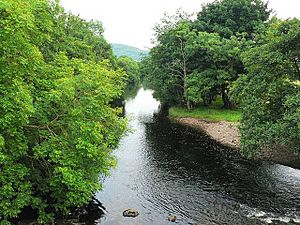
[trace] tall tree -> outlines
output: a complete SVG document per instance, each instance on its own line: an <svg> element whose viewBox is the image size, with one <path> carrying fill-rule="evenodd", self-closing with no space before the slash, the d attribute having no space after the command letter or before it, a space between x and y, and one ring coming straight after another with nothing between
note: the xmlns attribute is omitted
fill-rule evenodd
<svg viewBox="0 0 300 225"><path fill-rule="evenodd" d="M112 62L114 60L111 47L104 38L103 35L104 30L101 22L95 21L87 21L75 15L65 12L63 8L59 6L58 1L54 1L45 8L46 9L40 8L35 9L34 14L37 18L36 22L38 28L37 32L39 32L36 36L39 40L34 43L39 47L46 61L54 60L55 56L60 52L65 52L69 59L74 58L80 58L86 60L92 60L98 62L108 59ZM44 23L48 21L52 24L46 27ZM43 37L46 33L48 38ZM39 31L45 31L43 34Z"/></svg>
<svg viewBox="0 0 300 225"><path fill-rule="evenodd" d="M240 100L243 109L243 113L240 130L241 130L241 143L242 151L247 157L252 157L260 151L264 147L285 146L295 150L299 155L300 149L300 85L300 21L296 19L281 22L278 20L271 25L264 39L264 44L250 50L243 54L243 60L246 67L247 73L239 78L236 82L233 93L236 98Z"/></svg>
<svg viewBox="0 0 300 225"><path fill-rule="evenodd" d="M268 10L268 4L260 0L217 0L213 2L206 4L198 14L197 19L193 23L193 27L200 32L216 33L222 38L221 42L217 48L222 49L221 51L217 50L208 61L207 67L200 70L200 75L202 72L203 78L199 77L199 73L194 74L193 83L197 80L202 84L201 90L199 85L198 91L207 92L211 85L215 86L213 94L220 94L224 103L224 107L228 108L232 107L232 101L228 95L232 82L236 80L240 74L244 72L244 67L241 59L240 54L247 49L250 44L247 40L252 41L251 45L253 46L257 44L260 33L266 29L271 10ZM211 100L211 94L205 94L208 96L208 100Z"/></svg>
<svg viewBox="0 0 300 225"><path fill-rule="evenodd" d="M243 71L243 67L241 66L240 55L242 51L249 43L243 38L237 38L233 37L230 39L222 38L216 33L199 32L196 38L193 39L191 44L187 45L192 47L188 50L190 65L193 65L193 68L189 68L193 71L189 76L187 80L188 86L188 95L191 101L198 103L203 103L206 105L210 104L219 94L222 98L225 108L230 108L234 106L229 98L229 91L232 84Z"/></svg>
<svg viewBox="0 0 300 225"><path fill-rule="evenodd" d="M146 80L148 79L150 86L157 93L153 93L159 96L160 100L165 101L171 101L178 104L184 102L189 110L192 106L187 94L187 79L189 72L189 57L188 49L191 47L187 44L193 42L188 40L196 37L196 33L190 30L190 23L187 19L182 19L171 25L165 25L163 29L158 30L157 39L157 45L151 49L148 61L148 66L150 63L152 67L151 71L160 71L157 73L151 73L146 76Z"/></svg>
<svg viewBox="0 0 300 225"><path fill-rule="evenodd" d="M119 117L120 109L111 107L110 102L121 95L124 87L125 73L111 65L112 54L111 49L102 36L102 26L98 23L85 21L69 14L65 14L56 1L40 0L6 0L0 2L0 72L0 174L0 216L4 223L17 216L24 208L29 206L38 211L40 223L45 223L53 219L53 213L67 214L72 207L81 206L91 200L92 196L102 186L98 179L99 175L108 173L109 168L115 164L110 152L118 145L119 140L125 129L125 120Z"/></svg>
<svg viewBox="0 0 300 225"><path fill-rule="evenodd" d="M215 0L214 2L206 4L198 14L197 19L195 22L195 28L200 31L204 31L210 33L218 33L222 37L229 38L234 35L245 33L245 37L248 39L254 39L257 32L266 22L269 18L271 12L268 8L268 3L265 3L261 0Z"/></svg>
<svg viewBox="0 0 300 225"><path fill-rule="evenodd" d="M233 106L229 98L228 94L230 86L238 77L243 70L240 58L240 54L247 45L247 41L241 35L239 38L233 37L230 39L223 38L219 35L215 33L199 32L190 28L192 25L190 21L182 20L159 35L157 45L151 49L149 58L147 63L150 68L146 77L149 85L162 100L171 103L180 104L184 103L189 110L193 105L199 103L210 104L217 95L221 95L224 103L224 108L230 108ZM177 101L171 102L170 100L177 96ZM173 93L177 90L178 94Z"/></svg>

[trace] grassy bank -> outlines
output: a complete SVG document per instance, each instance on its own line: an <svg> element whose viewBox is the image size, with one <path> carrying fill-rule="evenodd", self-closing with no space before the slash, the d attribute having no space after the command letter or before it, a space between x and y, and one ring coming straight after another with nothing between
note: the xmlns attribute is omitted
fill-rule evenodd
<svg viewBox="0 0 300 225"><path fill-rule="evenodd" d="M225 109L217 106L213 106L209 107L200 106L192 110L187 110L186 108L182 107L171 107L169 110L169 116L174 117L188 117L192 118L209 120L214 121L222 121L237 122L240 120L241 116L241 111L236 109Z"/></svg>

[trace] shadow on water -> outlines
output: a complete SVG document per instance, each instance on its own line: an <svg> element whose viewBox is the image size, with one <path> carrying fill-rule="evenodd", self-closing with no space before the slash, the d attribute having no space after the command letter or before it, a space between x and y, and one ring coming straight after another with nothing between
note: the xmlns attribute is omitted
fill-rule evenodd
<svg viewBox="0 0 300 225"><path fill-rule="evenodd" d="M283 221L292 222L292 218L299 223L300 189L300 175L299 171L283 166L256 162L243 159L233 150L223 146L210 139L204 134L200 134L194 129L171 123L165 118L157 117L154 123L146 123L146 136L148 147L148 154L149 164L153 166L152 172L147 173L147 186L151 188L147 193L151 194L151 198L158 202L162 199L175 203L177 207L176 211L181 213L187 219L191 219L197 224L264 224L273 220L273 224L287 224ZM169 204L165 204L166 210L170 209ZM164 194L156 191L164 189Z"/></svg>

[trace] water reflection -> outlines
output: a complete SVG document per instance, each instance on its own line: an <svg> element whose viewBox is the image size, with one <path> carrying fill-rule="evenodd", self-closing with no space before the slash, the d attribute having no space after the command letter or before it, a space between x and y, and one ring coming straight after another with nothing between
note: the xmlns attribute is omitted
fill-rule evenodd
<svg viewBox="0 0 300 225"><path fill-rule="evenodd" d="M103 191L97 194L97 198L103 203L107 210L106 216L101 219L101 223L106 225L113 224L146 224L169 224L167 218L170 213L178 215L178 224L232 224L237 225L264 224L273 222L273 224L292 224L300 221L300 172L289 167L253 162L242 159L232 150L222 146L209 139L206 135L202 135L194 130L173 123L158 114L159 103L152 98L151 92L141 89L135 98L126 102L126 115L131 118L132 133L122 139L119 149L114 153L118 159L118 167L112 171L112 176L105 180ZM122 211L128 208L135 208L139 210L141 215L135 219L122 217Z"/></svg>

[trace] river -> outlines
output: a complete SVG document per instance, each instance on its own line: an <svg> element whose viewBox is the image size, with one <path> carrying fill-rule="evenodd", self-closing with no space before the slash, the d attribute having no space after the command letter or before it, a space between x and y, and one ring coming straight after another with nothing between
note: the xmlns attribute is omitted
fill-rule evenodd
<svg viewBox="0 0 300 225"><path fill-rule="evenodd" d="M223 146L210 139L204 134L178 124L172 123L165 117L159 114L159 103L152 96L152 91L140 89L136 97L126 101L125 109L131 130L129 134L123 137L119 147L114 153L118 161L117 167L111 171L111 176L104 179L103 190L95 195L106 209L106 214L97 223L104 225L162 225L173 224L167 220L169 215L177 215L176 224L225 225L296 224L300 224L300 171L292 168L270 163L249 161L242 158L233 150ZM121 213L128 208L137 209L141 214L135 218L124 218Z"/></svg>

